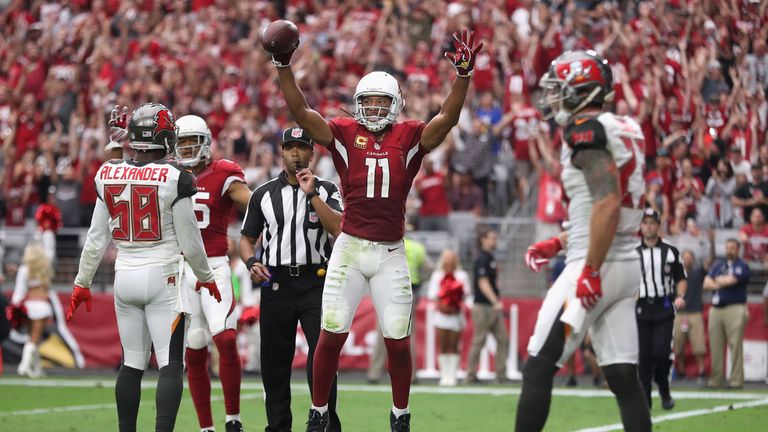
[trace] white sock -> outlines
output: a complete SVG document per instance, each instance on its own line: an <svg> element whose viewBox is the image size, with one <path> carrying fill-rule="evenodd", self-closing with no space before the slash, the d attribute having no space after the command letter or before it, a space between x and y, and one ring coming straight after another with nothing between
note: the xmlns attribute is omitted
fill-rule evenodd
<svg viewBox="0 0 768 432"><path fill-rule="evenodd" d="M232 415L227 414L226 417L225 422L229 422L235 420L240 421L240 414L236 414Z"/></svg>
<svg viewBox="0 0 768 432"><path fill-rule="evenodd" d="M326 413L328 410L328 406L327 404L321 407L317 407L313 405L312 404L312 409L316 410L317 411L322 415Z"/></svg>
<svg viewBox="0 0 768 432"><path fill-rule="evenodd" d="M199 429L202 431L200 432L208 432L213 431L215 432L215 428L213 425L208 427L203 428Z"/></svg>
<svg viewBox="0 0 768 432"><path fill-rule="evenodd" d="M392 412L395 416L397 418L398 418L403 415L409 413L409 409L407 406L405 409L401 409L397 408L393 405Z"/></svg>

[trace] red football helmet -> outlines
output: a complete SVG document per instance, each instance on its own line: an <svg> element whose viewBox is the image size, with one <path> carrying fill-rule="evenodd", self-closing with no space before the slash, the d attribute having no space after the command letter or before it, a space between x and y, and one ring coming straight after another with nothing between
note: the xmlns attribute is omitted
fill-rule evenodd
<svg viewBox="0 0 768 432"><path fill-rule="evenodd" d="M572 116L589 105L601 105L605 102L611 101L613 97L613 79L609 62L593 51L569 51L562 54L552 62L549 69L540 80L539 85L544 91L544 97L542 103L543 113L547 119L554 117L557 123L561 125L566 125Z"/></svg>

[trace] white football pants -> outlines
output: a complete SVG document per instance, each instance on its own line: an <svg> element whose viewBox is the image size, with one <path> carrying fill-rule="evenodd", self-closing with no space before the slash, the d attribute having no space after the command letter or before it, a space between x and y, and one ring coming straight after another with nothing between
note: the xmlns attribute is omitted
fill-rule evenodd
<svg viewBox="0 0 768 432"><path fill-rule="evenodd" d="M160 266L116 271L114 286L115 309L123 352L123 361L125 365L135 369L145 370L150 357L150 348L153 344L159 369L168 364L171 335L179 321L180 314L175 311L178 294L177 273L165 271Z"/></svg>
<svg viewBox="0 0 768 432"><path fill-rule="evenodd" d="M358 305L363 295L369 290L376 310L383 336L387 338L402 339L409 335L411 330L411 307L413 296L403 240L392 242L373 242L342 233L335 242L329 264L323 293L321 327L329 332L340 333L348 332Z"/></svg>
<svg viewBox="0 0 768 432"><path fill-rule="evenodd" d="M577 332L571 327L566 328L563 352L557 362L557 366L562 366L580 345L590 328L593 346L600 366L619 363L627 363L636 364L638 360L638 336L635 312L636 295L640 287L641 274L639 261L614 261L604 263L600 270L602 295L596 306L586 312L581 328ZM576 282L583 269L584 260L578 260L568 264L548 292L538 314L534 332L529 341L528 350L530 355L537 355L545 343L562 308L571 302L579 301L576 297Z"/></svg>

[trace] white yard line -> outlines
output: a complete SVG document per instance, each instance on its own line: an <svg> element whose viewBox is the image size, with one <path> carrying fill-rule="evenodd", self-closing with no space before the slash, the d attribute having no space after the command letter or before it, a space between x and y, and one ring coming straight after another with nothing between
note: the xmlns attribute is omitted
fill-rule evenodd
<svg viewBox="0 0 768 432"><path fill-rule="evenodd" d="M768 398L717 406L710 408L692 410L658 416L651 419L654 425L667 421L707 415L727 411L754 407L768 405ZM618 431L623 430L623 425L620 423L596 427L583 429L577 432L599 432Z"/></svg>
<svg viewBox="0 0 768 432"><path fill-rule="evenodd" d="M66 387L89 388L97 387L114 388L115 383L114 379L37 379L15 378L0 378L0 386L47 387ZM520 394L520 387L474 386L444 387L436 386L418 385L411 388L411 393L430 394L483 395L494 395L503 396ZM762 399L768 397L768 393L743 392L735 390L733 391L673 391L673 396L677 399L698 399L711 400L715 399L738 400L749 400ZM609 390L587 389L554 389L553 394L557 396L586 397L614 397ZM339 390L352 392L356 391L377 393L382 392L387 393L391 392L390 386L386 385L338 384ZM244 390L264 390L261 382L246 381L240 386ZM292 391L307 391L306 384L295 382L291 385ZM156 388L156 383L153 378L142 382L142 388ZM215 379L211 388L220 389L222 385Z"/></svg>
<svg viewBox="0 0 768 432"><path fill-rule="evenodd" d="M104 404L84 405L57 407L10 411L4 412L0 411L0 417L5 416L43 415L44 414L59 413L106 409L115 409L115 403L111 403L109 404ZM255 399L263 397L262 393L247 393L240 396L240 400L247 399ZM218 401L223 400L223 396L214 396L210 399L213 401Z"/></svg>

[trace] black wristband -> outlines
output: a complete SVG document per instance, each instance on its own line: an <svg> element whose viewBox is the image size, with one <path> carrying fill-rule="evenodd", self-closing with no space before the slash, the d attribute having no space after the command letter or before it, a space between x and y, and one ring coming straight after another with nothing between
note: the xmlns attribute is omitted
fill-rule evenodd
<svg viewBox="0 0 768 432"><path fill-rule="evenodd" d="M308 201L310 201L313 197L318 196L320 196L320 193L316 186L316 188L314 189L306 195Z"/></svg>
<svg viewBox="0 0 768 432"><path fill-rule="evenodd" d="M253 266L258 260L255 256L251 256L251 257L247 259L245 263L247 268L249 271L251 270Z"/></svg>

